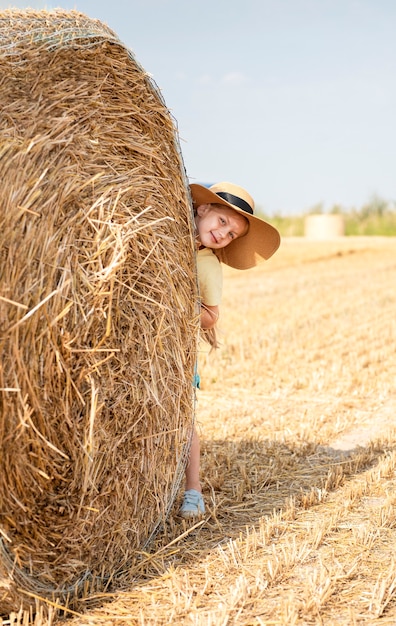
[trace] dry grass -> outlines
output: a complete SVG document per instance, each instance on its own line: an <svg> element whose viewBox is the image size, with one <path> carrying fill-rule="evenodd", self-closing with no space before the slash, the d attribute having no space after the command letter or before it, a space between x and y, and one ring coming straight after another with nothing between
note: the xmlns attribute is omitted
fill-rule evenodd
<svg viewBox="0 0 396 626"><path fill-rule="evenodd" d="M155 85L113 33L100 23L75 12L7 11L0 13L0 92L2 111L0 126L0 517L0 613L27 608L41 595L53 602L72 603L73 597L106 588L115 578L129 580L129 570L135 558L166 515L175 498L182 475L194 415L194 394L191 382L195 365L198 322L192 212L174 123Z"/></svg>
<svg viewBox="0 0 396 626"><path fill-rule="evenodd" d="M396 623L395 407L395 239L343 239L325 243L285 240L273 260L247 274L227 269L221 321L221 348L215 355L199 354L203 390L199 393L198 420L202 438L202 473L207 510L205 518L190 526L177 516L178 500L167 521L163 521L178 486L191 425L193 398L191 381L194 364L197 320L193 246L183 167L168 112L151 81L108 28L74 13L66 29L62 12L54 21L41 13L26 13L5 12L0 15L1 41L1 290L0 299L1 345L0 589L4 624L84 624L189 625L392 624ZM141 547L162 519L162 528L147 548Z"/></svg>
<svg viewBox="0 0 396 626"><path fill-rule="evenodd" d="M67 624L99 625L134 624L143 626L181 624L194 626L324 624L394 624L396 620L396 567L394 548L396 542L395 359L395 239L345 239L324 243L285 240L272 261L246 274L227 270L221 322L223 345L216 355L201 355L202 390L199 394L198 415L203 445L202 472L207 509L207 517L191 527L172 514L150 553L143 552L127 586L87 601L85 615L69 617Z"/></svg>

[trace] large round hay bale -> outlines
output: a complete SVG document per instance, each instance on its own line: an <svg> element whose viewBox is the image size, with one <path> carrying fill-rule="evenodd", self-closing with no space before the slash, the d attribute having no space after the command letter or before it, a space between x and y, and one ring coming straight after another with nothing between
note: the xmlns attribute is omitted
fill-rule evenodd
<svg viewBox="0 0 396 626"><path fill-rule="evenodd" d="M314 240L326 240L344 236L345 232L344 217L339 214L310 214L305 217L304 226L304 233L306 238Z"/></svg>
<svg viewBox="0 0 396 626"><path fill-rule="evenodd" d="M29 605L32 596L55 597L64 602L121 576L170 510L182 476L194 414L194 391L192 385L198 331L197 296L191 204L174 122L153 82L113 32L99 22L75 12L13 11L0 12L0 96L2 111L0 122L0 341L1 353L0 376L0 615Z"/></svg>

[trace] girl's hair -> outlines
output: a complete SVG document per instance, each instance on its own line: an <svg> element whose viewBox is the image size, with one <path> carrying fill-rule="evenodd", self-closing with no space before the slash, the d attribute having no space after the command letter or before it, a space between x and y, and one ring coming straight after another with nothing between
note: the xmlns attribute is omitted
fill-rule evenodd
<svg viewBox="0 0 396 626"><path fill-rule="evenodd" d="M202 329L201 327L202 338L210 345L212 349L217 349L220 345L217 338L216 323L212 328L208 329ZM204 304L200 304L205 308L206 308ZM214 315L213 312L212 315ZM217 323L217 318L216 321Z"/></svg>
<svg viewBox="0 0 396 626"><path fill-rule="evenodd" d="M202 338L211 346L211 350L216 349L220 347L217 337L216 327L215 326L210 329L201 329ZM210 206L216 208L224 208L224 205L221 204L211 203ZM194 208L194 214L196 217L197 213L196 208Z"/></svg>
<svg viewBox="0 0 396 626"><path fill-rule="evenodd" d="M217 328L213 327L210 329L201 329L202 337L211 347L211 350L216 349L220 347L220 345L217 339L217 334L216 329Z"/></svg>
<svg viewBox="0 0 396 626"><path fill-rule="evenodd" d="M214 203L208 203L210 206L218 209L224 208L226 207L222 204ZM194 207L194 216L198 215L197 214L197 207Z"/></svg>

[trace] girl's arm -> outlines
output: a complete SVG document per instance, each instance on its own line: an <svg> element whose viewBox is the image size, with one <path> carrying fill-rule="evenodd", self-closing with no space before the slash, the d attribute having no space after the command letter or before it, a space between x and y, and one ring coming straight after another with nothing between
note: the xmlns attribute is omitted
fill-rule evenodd
<svg viewBox="0 0 396 626"><path fill-rule="evenodd" d="M209 306L202 303L201 306L201 310L200 323L202 329L210 329L214 327L218 319L219 315L219 306Z"/></svg>

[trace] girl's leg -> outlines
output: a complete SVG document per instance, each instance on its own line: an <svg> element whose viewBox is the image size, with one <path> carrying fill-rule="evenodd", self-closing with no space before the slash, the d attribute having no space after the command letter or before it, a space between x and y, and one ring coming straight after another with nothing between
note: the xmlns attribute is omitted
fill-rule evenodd
<svg viewBox="0 0 396 626"><path fill-rule="evenodd" d="M199 476L200 468L200 443L198 435L194 426L194 428L188 462L185 472L186 483L185 490L195 489L197 491L202 492Z"/></svg>
<svg viewBox="0 0 396 626"><path fill-rule="evenodd" d="M194 427L188 463L185 472L186 484L183 502L180 511L180 515L185 518L192 518L206 514L205 513L205 507L203 499L201 486L199 478L200 466L200 443L198 435Z"/></svg>

